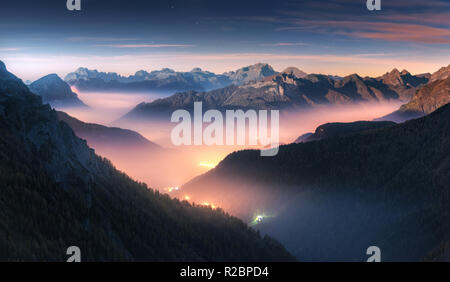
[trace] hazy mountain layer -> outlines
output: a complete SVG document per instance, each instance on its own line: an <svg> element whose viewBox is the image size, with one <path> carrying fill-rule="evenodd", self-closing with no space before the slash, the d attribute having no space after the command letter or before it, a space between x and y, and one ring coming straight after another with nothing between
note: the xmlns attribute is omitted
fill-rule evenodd
<svg viewBox="0 0 450 282"><path fill-rule="evenodd" d="M122 150L128 146L137 149L161 150L162 148L158 145L150 141L137 132L131 130L114 127L109 127L97 124L83 122L63 112L59 111L57 113L58 119L67 123L78 137L87 140L90 145L93 146L97 144L102 146L115 147Z"/></svg>
<svg viewBox="0 0 450 282"><path fill-rule="evenodd" d="M193 91L178 93L166 98L156 100L150 103L140 103L122 119L132 119L141 118L145 119L160 118L168 120L175 109L184 109L192 112L194 102L203 102L203 110L214 109L223 111L229 109L280 109L280 110L301 108L327 104L347 104L365 102L403 100L407 102L416 88L427 82L426 78L414 76L405 71L401 73L395 70L379 78L363 78L355 74L343 78L338 80L334 80L328 76L314 74L306 75L290 68L285 72L269 76L259 81L250 82L240 86L231 86L206 92L197 92ZM297 78L296 74L303 76Z"/></svg>
<svg viewBox="0 0 450 282"><path fill-rule="evenodd" d="M29 87L32 92L42 97L43 103L47 103L56 108L65 107L87 107L78 97L76 93L72 92L70 86L55 74L50 74L43 77L30 84Z"/></svg>

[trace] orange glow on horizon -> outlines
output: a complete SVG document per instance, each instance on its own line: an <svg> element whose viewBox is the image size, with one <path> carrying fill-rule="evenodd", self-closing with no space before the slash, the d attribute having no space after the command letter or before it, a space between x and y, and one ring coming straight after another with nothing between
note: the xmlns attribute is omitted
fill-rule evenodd
<svg viewBox="0 0 450 282"><path fill-rule="evenodd" d="M213 168L215 168L217 164L215 164L204 162L200 162L198 165L202 167Z"/></svg>

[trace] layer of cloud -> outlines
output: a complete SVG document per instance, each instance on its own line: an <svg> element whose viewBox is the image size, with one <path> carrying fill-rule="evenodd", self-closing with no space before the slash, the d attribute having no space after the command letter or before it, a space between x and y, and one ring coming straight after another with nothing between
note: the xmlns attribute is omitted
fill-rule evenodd
<svg viewBox="0 0 450 282"><path fill-rule="evenodd" d="M19 51L23 49L24 48L0 48L0 52L4 52Z"/></svg>
<svg viewBox="0 0 450 282"><path fill-rule="evenodd" d="M359 38L390 41L432 44L450 44L450 2L434 0L428 1L416 0L382 1L382 11L376 11L370 12L366 10L364 1L340 0L331 0L329 1L302 1L290 3L291 7L288 10L284 7L274 11L274 15L269 17L258 16L242 17L230 17L229 21L259 22L272 25L275 31L286 31L306 32L333 35L344 35L351 38Z"/></svg>
<svg viewBox="0 0 450 282"><path fill-rule="evenodd" d="M290 46L307 46L311 44L300 42L280 42L278 43L273 43L261 44L261 46L281 47Z"/></svg>
<svg viewBox="0 0 450 282"><path fill-rule="evenodd" d="M102 47L121 48L184 48L193 47L196 45L184 44L97 44L99 45L94 45L97 46Z"/></svg>
<svg viewBox="0 0 450 282"><path fill-rule="evenodd" d="M108 42L127 41L133 41L140 40L137 38L133 38L113 37L95 37L83 36L79 36L77 37L67 37L65 40L72 42Z"/></svg>
<svg viewBox="0 0 450 282"><path fill-rule="evenodd" d="M390 41L401 41L427 43L450 44L450 29L417 24L386 22L351 21L307 21L299 20L297 23L303 31L303 26L313 26L323 32L327 32L331 27L334 31L333 32L344 35L363 38L380 39ZM297 26L292 26L279 30L295 30Z"/></svg>

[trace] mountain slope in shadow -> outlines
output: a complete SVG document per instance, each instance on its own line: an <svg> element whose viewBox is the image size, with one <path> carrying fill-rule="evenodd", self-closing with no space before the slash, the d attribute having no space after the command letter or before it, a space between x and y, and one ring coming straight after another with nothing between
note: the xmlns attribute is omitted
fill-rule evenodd
<svg viewBox="0 0 450 282"><path fill-rule="evenodd" d="M345 123L328 123L321 125L317 127L314 133L307 133L300 136L293 143L301 143L330 138L348 135L361 132L383 128L389 126L395 125L395 122L383 121L376 122L374 121L355 121L357 122Z"/></svg>
<svg viewBox="0 0 450 282"><path fill-rule="evenodd" d="M103 125L83 122L61 111L57 111L57 115L58 119L67 123L78 137L87 140L89 145L92 147L99 145L118 149L122 149L125 147L132 147L133 149L150 150L158 151L163 149L159 145L147 139L137 132L131 130L114 127L108 127Z"/></svg>
<svg viewBox="0 0 450 282"><path fill-rule="evenodd" d="M43 77L30 84L29 87L32 92L42 97L43 103L47 103L56 108L79 107L87 107L78 97L76 93L72 92L71 87L56 74L50 74Z"/></svg>
<svg viewBox="0 0 450 282"><path fill-rule="evenodd" d="M300 260L325 261L355 260L360 261L366 259L365 251L368 246L375 245L381 248L383 260L391 261L414 261L430 258L430 254L450 238L449 210L450 156L450 105L446 104L426 117L378 129L304 143L281 146L278 155L271 157L261 157L259 151L253 150L239 151L229 155L214 169L182 186L183 192L194 196L207 194L211 197L219 195L227 209L235 211L242 218L250 220L255 213L264 214L268 217L256 226L260 229L278 239ZM243 203L240 199L244 197L255 200Z"/></svg>

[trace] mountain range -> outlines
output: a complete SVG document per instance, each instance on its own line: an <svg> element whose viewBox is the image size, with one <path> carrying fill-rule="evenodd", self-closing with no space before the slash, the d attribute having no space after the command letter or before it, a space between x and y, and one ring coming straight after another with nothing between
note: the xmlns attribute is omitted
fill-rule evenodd
<svg viewBox="0 0 450 282"><path fill-rule="evenodd" d="M43 103L49 103L53 108L76 107L87 107L78 97L76 93L72 92L70 86L65 82L56 74L49 74L33 82L29 86L30 90L34 93L42 97Z"/></svg>
<svg viewBox="0 0 450 282"><path fill-rule="evenodd" d="M230 216L219 210L192 205L185 201L174 200L132 180L126 175L116 170L109 161L96 155L84 140L77 137L67 123L59 120L56 112L42 102L42 98L32 93L22 81L7 71L4 63L0 62L0 157L0 250L0 260L17 261L63 261L67 260L66 251L69 246L77 246L81 249L83 261L155 260L162 261L256 261L277 260L288 261L294 259L278 242L267 236L263 237L238 219Z"/></svg>
<svg viewBox="0 0 450 282"><path fill-rule="evenodd" d="M306 74L298 69L291 67L282 72L267 76L261 80L252 81L242 85L233 85L205 92L192 91L177 93L169 97L156 100L152 102L139 104L122 118L122 120L137 119L147 119L160 118L168 120L172 112L177 109L184 109L192 112L194 102L202 102L204 110L215 109L223 111L230 109L253 109L257 110L268 109L290 110L327 104L347 104L378 101L409 101L417 89L428 82L428 78L422 75L415 76L404 70L400 72L396 69L377 78L364 77L354 74L334 80L332 76L317 74Z"/></svg>
<svg viewBox="0 0 450 282"><path fill-rule="evenodd" d="M417 92L409 102L403 105L397 111L376 120L389 120L397 122L403 122L403 121L423 116L432 112L438 108L450 102L450 78L449 74L450 66L445 69L439 70L440 74L435 77L445 78L441 80L434 80L428 84L419 89ZM443 74L446 73L447 77Z"/></svg>
<svg viewBox="0 0 450 282"><path fill-rule="evenodd" d="M240 85L253 80L259 80L276 73L270 65L260 63L253 65L244 67L238 70L221 74L217 74L197 68L195 68L188 72L177 72L171 69L167 68L160 70L148 72L143 70L138 71L133 75L127 77L114 73L110 73L100 72L96 70L90 70L86 68L80 68L73 72L66 75L65 81L74 86L81 91L104 91L127 92L134 92L157 91L170 92L194 90L197 91L206 91L221 88L233 84Z"/></svg>
<svg viewBox="0 0 450 282"><path fill-rule="evenodd" d="M261 232L266 232L278 239L300 260L313 261L364 260L366 247L374 245L381 249L383 261L438 259L449 253L448 244L450 237L449 199L450 165L450 105L446 104L429 115L400 124L366 123L355 128L355 123L345 126L326 125L319 127L331 133L325 138L304 143L281 146L278 154L273 157L261 157L258 150L246 150L232 153L208 173L193 179L182 187L183 192L200 201L204 198L214 197L229 210L240 211L242 216L261 213L262 222L256 225ZM334 126L338 133L353 127L353 133L335 134L329 128ZM239 201L242 197L248 201Z"/></svg>

